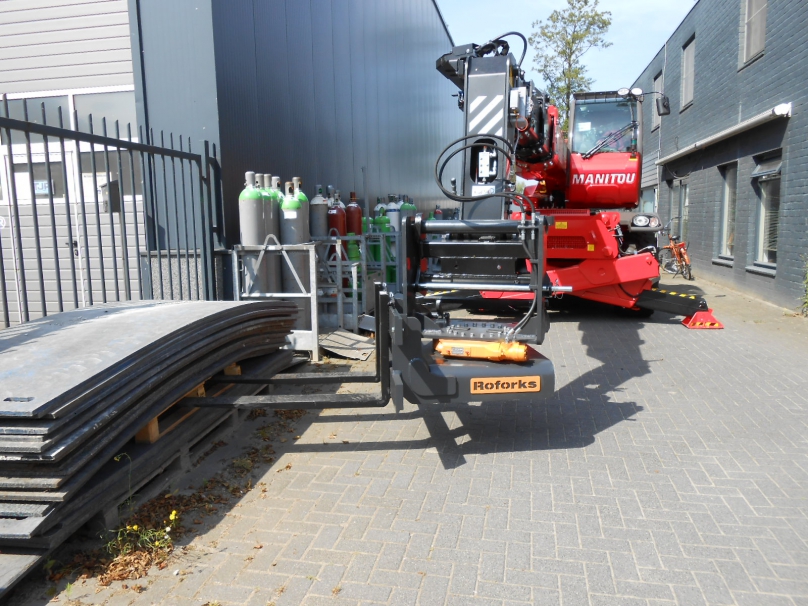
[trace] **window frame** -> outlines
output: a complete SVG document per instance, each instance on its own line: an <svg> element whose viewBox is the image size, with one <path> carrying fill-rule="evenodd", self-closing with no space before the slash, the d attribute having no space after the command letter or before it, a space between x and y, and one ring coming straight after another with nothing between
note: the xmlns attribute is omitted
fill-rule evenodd
<svg viewBox="0 0 808 606"><path fill-rule="evenodd" d="M689 185L687 181L681 181L679 188L679 218L677 228L677 233L681 242L686 242L686 238L688 234L689 208Z"/></svg>
<svg viewBox="0 0 808 606"><path fill-rule="evenodd" d="M695 93L695 34L683 45L682 50L681 75L681 107L680 111L683 111L693 104ZM690 97L686 99L688 76L690 85ZM687 71L689 55L691 57L690 64L691 70Z"/></svg>
<svg viewBox="0 0 808 606"><path fill-rule="evenodd" d="M650 104L652 119L652 131L653 131L659 128L661 124L661 118L656 109L656 101L662 92L663 74L661 71L652 79L652 86L654 93L660 93L654 95L654 102Z"/></svg>
<svg viewBox="0 0 808 606"><path fill-rule="evenodd" d="M781 185L781 177L778 173L777 175L758 179L758 187L760 191L758 206L756 233L756 243L754 264L771 269L775 269L777 265L777 244L779 243L780 211L782 198ZM772 213L767 208L767 200L772 197L767 189L777 181L777 224L776 228L774 252L775 257L774 261L769 260L765 254L767 250L773 250L764 248L766 243L767 219L769 219Z"/></svg>
<svg viewBox="0 0 808 606"><path fill-rule="evenodd" d="M738 181L738 162L733 162L719 167L722 179L721 219L718 257L723 259L734 260L734 252L736 229L737 199ZM730 190L729 175L732 174L734 182L731 190L733 200L731 221L732 229L733 250L728 252L728 236L730 221L729 210Z"/></svg>
<svg viewBox="0 0 808 606"><path fill-rule="evenodd" d="M754 0L744 0L744 17L743 40L743 61L744 65L748 64L756 59L765 52L766 42L766 30L767 20L768 0L763 0L763 6L750 16L750 12L751 6ZM763 34L760 48L750 51L750 26L754 19L762 19Z"/></svg>

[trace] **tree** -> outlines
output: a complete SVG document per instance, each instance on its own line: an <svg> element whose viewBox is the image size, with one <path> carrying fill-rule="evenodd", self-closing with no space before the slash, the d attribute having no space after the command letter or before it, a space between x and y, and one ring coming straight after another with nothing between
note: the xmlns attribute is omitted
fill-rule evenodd
<svg viewBox="0 0 808 606"><path fill-rule="evenodd" d="M594 81L586 75L586 68L582 61L583 55L592 48L607 48L612 44L604 39L611 24L611 12L598 10L599 0L566 0L567 7L553 11L546 22L539 20L532 24L534 30L528 41L536 52L535 62L538 70L548 87L547 93L558 107L563 120L562 129L567 130L572 93L587 91Z"/></svg>

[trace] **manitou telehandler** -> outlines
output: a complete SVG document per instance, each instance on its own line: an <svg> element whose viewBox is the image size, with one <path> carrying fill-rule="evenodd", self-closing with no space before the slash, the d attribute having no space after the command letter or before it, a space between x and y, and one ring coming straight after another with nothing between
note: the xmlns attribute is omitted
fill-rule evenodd
<svg viewBox="0 0 808 606"><path fill-rule="evenodd" d="M659 267L656 257L656 235L663 228L657 214L639 212L642 159L642 116L643 90L635 88L609 92L576 93L572 99L567 140L561 129L559 112L546 95L525 79L521 65L528 44L523 35L511 31L483 45L470 44L456 47L437 61L437 70L459 88L458 98L467 134L446 148L436 164L436 176L446 196L462 203L460 215L463 220L521 219L525 212L551 218L547 239L546 273L550 284L569 288L574 296L633 310L661 310L684 316L689 327L718 326L702 299L658 289ZM437 298L445 306L463 301L470 305L480 305L479 296L488 302L499 300L512 304L531 295L494 289L472 294L446 284L450 281L438 275L432 277L444 284ZM502 278L519 281L522 273L530 270L530 261L495 259L489 269L497 268ZM446 165L458 154L463 156L460 192L446 190L442 183ZM480 266L478 258L442 258L441 270L473 275ZM518 36L525 45L519 62L515 61L505 37ZM527 209L506 198L492 195L501 192L523 192ZM666 98L661 97L657 108L664 110Z"/></svg>

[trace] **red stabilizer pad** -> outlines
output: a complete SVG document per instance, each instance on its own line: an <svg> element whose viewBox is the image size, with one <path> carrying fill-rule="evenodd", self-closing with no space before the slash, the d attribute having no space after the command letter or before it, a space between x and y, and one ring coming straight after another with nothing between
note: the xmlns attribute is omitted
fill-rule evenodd
<svg viewBox="0 0 808 606"><path fill-rule="evenodd" d="M713 309L709 309L705 311L697 311L691 316L686 316L682 322L682 324L690 329L724 329L723 323L719 322L713 315Z"/></svg>

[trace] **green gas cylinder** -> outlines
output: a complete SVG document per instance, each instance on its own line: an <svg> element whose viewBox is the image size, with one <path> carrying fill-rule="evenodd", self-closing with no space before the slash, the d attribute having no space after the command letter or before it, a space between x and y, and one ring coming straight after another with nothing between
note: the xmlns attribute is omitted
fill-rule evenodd
<svg viewBox="0 0 808 606"><path fill-rule="evenodd" d="M396 260L395 249L392 238L386 241L386 249L387 251L385 261L389 262L386 268L387 272L386 281L389 283L396 283L396 275L395 258ZM383 217L388 221L382 225L381 230L382 233L392 233L394 230L389 221L389 218Z"/></svg>
<svg viewBox="0 0 808 606"><path fill-rule="evenodd" d="M357 262L361 260L361 254L359 245L358 241L349 239L347 249L348 260L352 262ZM350 232L346 235L350 237L355 236L355 233Z"/></svg>
<svg viewBox="0 0 808 606"><path fill-rule="evenodd" d="M400 207L401 219L404 223L408 217L415 217L417 212L417 207L411 202L406 195Z"/></svg>
<svg viewBox="0 0 808 606"><path fill-rule="evenodd" d="M375 233L379 234L384 232L384 226L389 226L390 218L383 214L379 214L373 221ZM379 262L381 261L381 238L373 240L371 256L374 261Z"/></svg>

